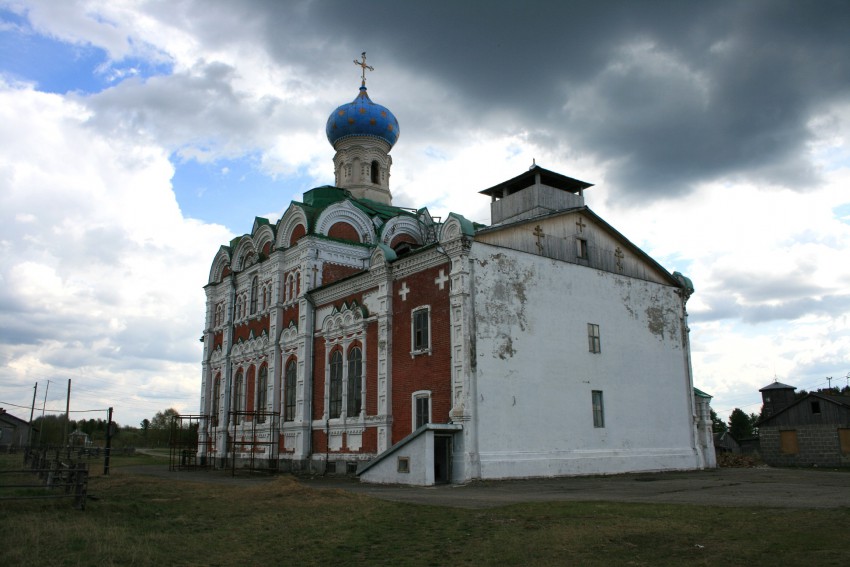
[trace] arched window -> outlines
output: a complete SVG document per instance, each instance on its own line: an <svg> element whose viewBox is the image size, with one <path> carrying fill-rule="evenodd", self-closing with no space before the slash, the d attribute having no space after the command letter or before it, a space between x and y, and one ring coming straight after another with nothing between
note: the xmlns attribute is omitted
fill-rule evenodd
<svg viewBox="0 0 850 567"><path fill-rule="evenodd" d="M256 397L255 410L257 412L257 423L265 423L265 417L267 394L268 370L267 365L263 365L259 371Z"/></svg>
<svg viewBox="0 0 850 567"><path fill-rule="evenodd" d="M371 164L371 182L374 184L379 184L379 163L374 159Z"/></svg>
<svg viewBox="0 0 850 567"><path fill-rule="evenodd" d="M295 420L297 367L296 360L292 358L286 366L284 380L284 421L291 421Z"/></svg>
<svg viewBox="0 0 850 567"><path fill-rule="evenodd" d="M329 418L339 418L341 414L342 404L342 389L343 367L342 356L341 351L337 350L332 353L330 360L329 409Z"/></svg>
<svg viewBox="0 0 850 567"><path fill-rule="evenodd" d="M244 379L242 370L240 369L237 373L234 381L233 400L233 405L232 409L233 415L233 423L237 425L240 423L240 417L239 412L244 411L245 403L245 398Z"/></svg>
<svg viewBox="0 0 850 567"><path fill-rule="evenodd" d="M250 314L252 315L257 312L258 298L258 278L256 275L252 280L251 286L250 297Z"/></svg>
<svg viewBox="0 0 850 567"><path fill-rule="evenodd" d="M354 347L349 351L348 362L348 377L347 406L347 417L359 416L361 410L362 396L362 353L360 348Z"/></svg>
<svg viewBox="0 0 850 567"><path fill-rule="evenodd" d="M217 427L219 423L220 399L220 392L221 376L219 372L215 377L213 384L212 394L211 415L211 424L213 427Z"/></svg>

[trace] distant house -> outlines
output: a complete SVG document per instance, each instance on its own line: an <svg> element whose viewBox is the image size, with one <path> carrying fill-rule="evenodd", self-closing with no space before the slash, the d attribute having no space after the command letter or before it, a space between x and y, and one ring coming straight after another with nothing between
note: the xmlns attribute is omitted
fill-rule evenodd
<svg viewBox="0 0 850 567"><path fill-rule="evenodd" d="M0 451L4 452L9 450L27 445L29 441L29 435L30 427L29 423L10 414L4 409L0 407Z"/></svg>
<svg viewBox="0 0 850 567"><path fill-rule="evenodd" d="M727 431L714 433L714 446L717 454L725 453L738 454L742 452L739 442Z"/></svg>
<svg viewBox="0 0 850 567"><path fill-rule="evenodd" d="M794 387L776 382L761 389L764 407L759 426L761 456L766 463L773 466L809 466L842 467L850 466L850 396L817 392L810 393L799 399L795 399Z"/></svg>

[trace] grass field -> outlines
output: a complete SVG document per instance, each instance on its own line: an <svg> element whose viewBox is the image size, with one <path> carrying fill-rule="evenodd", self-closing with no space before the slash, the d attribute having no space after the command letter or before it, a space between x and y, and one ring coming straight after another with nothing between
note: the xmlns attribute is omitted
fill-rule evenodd
<svg viewBox="0 0 850 567"><path fill-rule="evenodd" d="M251 486L200 484L132 474L123 466L167 461L143 455L113 459L112 475L102 476L102 463L93 463L87 510L76 511L68 500L0 500L0 565L93 565L392 565L397 566L498 565L849 565L850 551L844 532L850 521L849 509L810 510L609 503L533 503L483 510L471 510L386 502L340 491L308 489L286 474ZM0 469L21 468L20 455L0 456ZM0 486L13 484L13 475L1 475ZM3 489L0 498L16 491Z"/></svg>

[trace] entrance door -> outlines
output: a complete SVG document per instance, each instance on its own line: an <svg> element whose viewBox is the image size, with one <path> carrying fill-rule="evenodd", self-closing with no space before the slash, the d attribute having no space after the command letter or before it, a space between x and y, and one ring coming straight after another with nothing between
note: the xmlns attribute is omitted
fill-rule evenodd
<svg viewBox="0 0 850 567"><path fill-rule="evenodd" d="M452 438L449 436L434 436L434 479L436 484L445 484L451 482L451 466Z"/></svg>

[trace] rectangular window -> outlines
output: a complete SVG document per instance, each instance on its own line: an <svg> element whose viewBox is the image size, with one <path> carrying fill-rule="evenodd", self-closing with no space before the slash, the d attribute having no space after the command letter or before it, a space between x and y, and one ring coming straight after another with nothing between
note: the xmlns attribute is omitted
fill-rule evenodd
<svg viewBox="0 0 850 567"><path fill-rule="evenodd" d="M604 415L603 392L594 390L592 393L592 401L593 423L596 428L604 428Z"/></svg>
<svg viewBox="0 0 850 567"><path fill-rule="evenodd" d="M601 345L599 325L595 324L588 323L587 327L588 329L588 336L589 352L594 353L601 353Z"/></svg>
<svg viewBox="0 0 850 567"><path fill-rule="evenodd" d="M840 446L841 454L844 456L850 456L850 428L839 428L838 431Z"/></svg>
<svg viewBox="0 0 850 567"><path fill-rule="evenodd" d="M296 402L296 391L297 365L295 360L290 360L286 367L284 378L284 421L293 421L295 418Z"/></svg>
<svg viewBox="0 0 850 567"><path fill-rule="evenodd" d="M415 399L415 417L414 430L430 422L430 398L426 396L417 396Z"/></svg>
<svg viewBox="0 0 850 567"><path fill-rule="evenodd" d="M412 317L412 347L413 352L427 351L430 347L430 336L429 327L430 311L427 307L413 312Z"/></svg>
<svg viewBox="0 0 850 567"><path fill-rule="evenodd" d="M410 469L409 464L409 457L398 457L397 464L397 473L409 473Z"/></svg>
<svg viewBox="0 0 850 567"><path fill-rule="evenodd" d="M340 418L342 409L342 383L343 365L341 352L338 350L332 353L330 360L329 393L329 416L331 419Z"/></svg>
<svg viewBox="0 0 850 567"><path fill-rule="evenodd" d="M812 401L810 402L811 412L813 414L820 414L821 410L819 401Z"/></svg>
<svg viewBox="0 0 850 567"><path fill-rule="evenodd" d="M255 410L257 413L257 423L264 423L266 419L267 383L268 373L268 366L262 366L259 371Z"/></svg>
<svg viewBox="0 0 850 567"><path fill-rule="evenodd" d="M795 430L788 430L786 431L780 431L780 452L783 454L794 455L799 452L798 446L797 431Z"/></svg>
<svg viewBox="0 0 850 567"><path fill-rule="evenodd" d="M587 260L588 258L588 250L587 239L577 238L576 241L577 249L576 251L578 259L582 259Z"/></svg>

